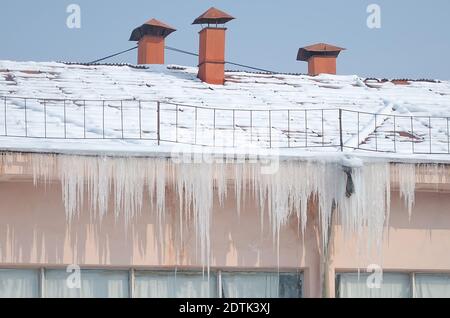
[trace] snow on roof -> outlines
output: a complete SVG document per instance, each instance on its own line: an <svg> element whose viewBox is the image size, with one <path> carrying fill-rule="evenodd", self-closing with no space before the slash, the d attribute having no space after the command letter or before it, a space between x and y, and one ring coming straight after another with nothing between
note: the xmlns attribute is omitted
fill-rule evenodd
<svg viewBox="0 0 450 318"><path fill-rule="evenodd" d="M448 127L450 112L450 82L410 81L407 86L352 76L323 75L312 77L304 75L262 74L243 72L226 72L226 85L220 86L206 84L197 79L197 68L177 66L150 66L146 68L135 68L127 66L84 65L72 64L0 61L0 136L0 149L23 151L89 153L99 154L120 152L149 154L168 151L175 142L211 149L218 145L236 149L252 146L280 149L281 154L300 156L318 152L340 152L341 141L345 151L375 157L431 159L445 161L450 155ZM159 147L156 142L158 138L157 101L161 102Z"/></svg>

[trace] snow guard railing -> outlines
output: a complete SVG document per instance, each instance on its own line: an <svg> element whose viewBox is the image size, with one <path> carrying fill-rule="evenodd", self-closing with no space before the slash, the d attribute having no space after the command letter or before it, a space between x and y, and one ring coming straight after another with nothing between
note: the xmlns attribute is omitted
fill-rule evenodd
<svg viewBox="0 0 450 318"><path fill-rule="evenodd" d="M3 104L0 108L0 137L75 140L122 140L153 141L157 144L166 143L174 143L210 147L243 147L282 148L325 149L341 151L348 149L378 152L414 154L450 154L450 142L449 117L371 113L354 110L330 108L318 109L268 109L220 108L186 105L169 102L146 100L115 100L59 99L13 97L0 97Z"/></svg>

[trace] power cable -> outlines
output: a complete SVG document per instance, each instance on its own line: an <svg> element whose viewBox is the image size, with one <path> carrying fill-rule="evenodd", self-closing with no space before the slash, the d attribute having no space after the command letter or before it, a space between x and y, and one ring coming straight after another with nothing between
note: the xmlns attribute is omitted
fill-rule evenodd
<svg viewBox="0 0 450 318"><path fill-rule="evenodd" d="M89 64L94 64L117 56L128 52L134 50L138 48L138 46L135 46L135 47L128 49L124 51L119 52L105 57L88 63Z"/></svg>
<svg viewBox="0 0 450 318"><path fill-rule="evenodd" d="M243 64L227 61L225 61L225 63L230 65L242 67L262 72L271 73L275 73L275 72L268 70L251 66ZM89 64L94 64L111 58L129 52L138 48L138 46L135 46L135 47L116 53L96 60L88 63ZM165 49L171 51L197 57L199 56L199 54L183 50L168 46L166 46Z"/></svg>
<svg viewBox="0 0 450 318"><path fill-rule="evenodd" d="M171 51L173 51L184 54L198 57L199 55L196 53L190 52L183 50L167 46L164 48Z"/></svg>
<svg viewBox="0 0 450 318"><path fill-rule="evenodd" d="M225 61L226 64L242 67L259 71L270 73L275 73L275 72L264 69L259 68L243 64L241 64L233 62ZM167 46L165 48L168 50L193 56L197 56L198 57L199 55L195 53Z"/></svg>

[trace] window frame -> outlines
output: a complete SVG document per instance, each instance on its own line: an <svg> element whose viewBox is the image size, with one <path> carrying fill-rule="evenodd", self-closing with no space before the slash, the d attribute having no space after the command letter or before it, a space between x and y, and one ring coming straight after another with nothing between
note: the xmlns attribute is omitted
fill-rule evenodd
<svg viewBox="0 0 450 318"><path fill-rule="evenodd" d="M412 271L390 270L383 270L383 274L401 274L408 275L411 288L410 297L404 299L417 299L416 284L416 275L450 275L450 271ZM341 271L336 270L335 275L335 298L341 299L340 294L339 284L340 276L346 274L369 274L364 271L340 270Z"/></svg>
<svg viewBox="0 0 450 318"><path fill-rule="evenodd" d="M86 271L90 271L113 272L122 272L123 274L127 274L127 288L128 296L123 299L131 298L131 292L130 287L132 282L131 277L131 269L126 268L122 267L115 267L107 268L95 266L85 266L87 267L80 266L81 272ZM47 271L62 271L66 272L67 266L53 266L49 267L39 267L40 297L38 298L46 298L45 292L46 288L46 280L45 278Z"/></svg>
<svg viewBox="0 0 450 318"><path fill-rule="evenodd" d="M198 268L178 267L145 267L141 266L129 267L109 267L107 268L99 266L80 266L81 271L92 270L102 271L123 272L128 274L128 298L135 298L135 292L136 272L153 272L157 273L168 272L174 272L198 274L207 273L206 271ZM280 269L266 268L227 268L222 267L218 268L211 268L210 273L216 274L217 298L214 299L223 299L222 287L222 273L247 273L251 274L266 273L289 274L299 275L301 280L301 294L303 299L304 293L305 283L304 285L305 270L301 268ZM38 284L38 294L37 299L42 298L46 298L45 292L46 282L45 277L48 270L57 270L66 271L67 266L62 265L56 266L0 266L0 269L11 270L28 270L36 272Z"/></svg>
<svg viewBox="0 0 450 318"><path fill-rule="evenodd" d="M301 286L300 293L302 297L298 299L304 298L304 290L305 286L304 281L304 275L305 271L304 270L290 271L284 271L258 270L258 271L235 269L237 270L224 270L220 271L220 287L218 284L218 288L220 288L220 293L222 294L222 278L222 274L232 273L249 274L268 274L289 275L295 275L299 277L300 277L301 282ZM224 299L223 295L222 295L221 295L220 299Z"/></svg>
<svg viewBox="0 0 450 318"><path fill-rule="evenodd" d="M10 266L0 266L0 270L11 271L27 271L34 272L37 284L36 288L37 292L37 296L32 298L32 299L36 299L43 298L42 295L42 280L41 282L42 276L42 271L41 267L23 266L18 267Z"/></svg>
<svg viewBox="0 0 450 318"><path fill-rule="evenodd" d="M141 273L166 274L172 274L177 273L195 276L202 276L207 277L208 274L207 271L198 270L190 269L179 269L181 268L170 269L166 268L162 269L147 269L131 268L132 275L130 285L133 285L133 297L131 297L131 293L129 298L135 298L136 273L136 272ZM221 281L221 277L219 280L219 271L210 270L210 274L216 276L216 288L215 292L217 296L211 299L218 299L219 295L219 281Z"/></svg>

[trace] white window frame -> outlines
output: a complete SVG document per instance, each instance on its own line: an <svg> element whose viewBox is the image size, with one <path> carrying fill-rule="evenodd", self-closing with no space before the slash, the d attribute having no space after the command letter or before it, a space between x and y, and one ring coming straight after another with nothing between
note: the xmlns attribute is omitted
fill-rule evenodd
<svg viewBox="0 0 450 318"><path fill-rule="evenodd" d="M219 293L220 297L218 298L223 299L222 288L222 274L225 273L239 273L246 274L269 273L276 273L280 275L283 274L295 274L300 276L301 278L301 288L300 292L303 299L304 297L304 290L305 286L304 282L305 272L303 269L296 270L290 269L292 270L276 270L276 271L268 269L261 269L253 270L246 268L248 269L238 269L234 268L236 269L230 269L222 270L218 271L218 276L219 281L218 288L220 288Z"/></svg>
<svg viewBox="0 0 450 318"><path fill-rule="evenodd" d="M400 274L409 275L411 288L410 299L417 299L416 286L416 275L424 274L431 275L435 274L438 275L450 275L450 272L446 272L424 271L409 271L389 270L383 270L383 273ZM358 273L357 269L356 271L343 270L341 271L336 271L335 278L336 285L335 288L335 298L340 298L339 292L338 276L345 274L356 274ZM365 274L365 272L358 271L362 274Z"/></svg>
<svg viewBox="0 0 450 318"><path fill-rule="evenodd" d="M224 269L226 268L212 268L210 272L216 274L217 286L217 299L223 299L222 287L222 273L267 273L290 274L300 275L302 284L301 289L301 294L304 298L304 275L305 271L302 269L289 269L283 270L264 268L253 269L249 268L242 269L236 268ZM173 272L177 271L182 272L197 273L202 274L202 269L191 269L169 268L170 267L162 268L142 268L138 267L124 268L113 268L91 267L86 266L81 268L81 270L119 271L126 272L128 273L128 280L129 298L135 298L135 291L136 271L143 272ZM63 266L52 267L54 266L44 267L20 267L6 266L4 267L0 266L0 269L17 270L33 270L37 272L38 278L38 298L45 298L45 288L46 281L45 279L46 271L51 270L64 270L67 268Z"/></svg>

